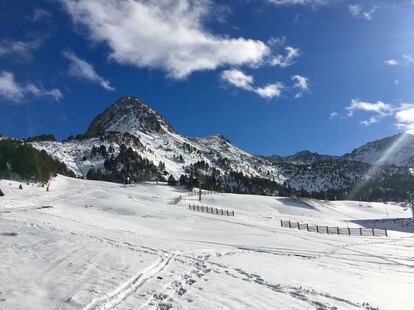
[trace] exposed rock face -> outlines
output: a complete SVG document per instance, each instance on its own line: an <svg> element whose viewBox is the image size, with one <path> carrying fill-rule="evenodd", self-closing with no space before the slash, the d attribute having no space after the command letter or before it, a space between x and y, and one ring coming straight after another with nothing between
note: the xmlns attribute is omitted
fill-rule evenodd
<svg viewBox="0 0 414 310"><path fill-rule="evenodd" d="M122 97L116 102L95 118L89 126L86 135L89 137L95 137L110 132L127 132L132 134L138 131L145 132L153 132L162 133L166 131L174 132L174 131L170 124L164 120L160 114L152 109L141 100L135 97Z"/></svg>

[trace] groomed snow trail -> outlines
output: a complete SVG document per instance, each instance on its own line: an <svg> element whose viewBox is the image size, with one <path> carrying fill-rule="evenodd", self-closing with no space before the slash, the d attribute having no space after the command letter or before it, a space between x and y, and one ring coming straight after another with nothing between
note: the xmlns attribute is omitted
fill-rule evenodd
<svg viewBox="0 0 414 310"><path fill-rule="evenodd" d="M137 289L143 285L147 281L152 278L158 273L165 269L170 262L174 257L175 253L163 256L151 266L137 273L136 275L126 282L117 287L113 292L106 294L100 298L93 301L81 310L106 310L113 309L117 306L129 296L137 291Z"/></svg>

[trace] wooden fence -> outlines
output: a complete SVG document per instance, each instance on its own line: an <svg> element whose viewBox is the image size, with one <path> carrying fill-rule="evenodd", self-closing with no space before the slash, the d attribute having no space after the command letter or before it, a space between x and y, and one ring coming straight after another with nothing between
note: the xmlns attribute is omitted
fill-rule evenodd
<svg viewBox="0 0 414 310"><path fill-rule="evenodd" d="M235 214L234 211L225 210L211 207L196 205L191 205L190 203L189 208L189 210L206 213L210 214L228 216L233 216L234 218Z"/></svg>
<svg viewBox="0 0 414 310"><path fill-rule="evenodd" d="M296 222L280 220L281 227L284 227L301 230L306 230L310 232L315 232L323 234L329 234L348 235L371 236L383 236L388 237L387 229L383 230L384 229L366 228L347 228L333 227L317 225L312 225Z"/></svg>
<svg viewBox="0 0 414 310"><path fill-rule="evenodd" d="M202 195L218 194L216 193L218 192L207 190L202 190ZM199 190L194 189L194 190L188 193L188 196L198 196L199 194Z"/></svg>

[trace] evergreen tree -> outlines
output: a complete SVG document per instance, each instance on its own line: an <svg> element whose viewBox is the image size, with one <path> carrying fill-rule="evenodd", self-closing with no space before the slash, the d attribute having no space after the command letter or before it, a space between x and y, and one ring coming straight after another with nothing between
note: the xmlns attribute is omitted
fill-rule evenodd
<svg viewBox="0 0 414 310"><path fill-rule="evenodd" d="M168 179L168 184L171 185L176 185L177 183L177 182L173 176L174 175L170 175Z"/></svg>

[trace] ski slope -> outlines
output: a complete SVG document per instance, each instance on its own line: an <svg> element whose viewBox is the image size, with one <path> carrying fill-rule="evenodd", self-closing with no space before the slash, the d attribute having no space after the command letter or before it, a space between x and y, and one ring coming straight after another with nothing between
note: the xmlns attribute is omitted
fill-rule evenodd
<svg viewBox="0 0 414 310"><path fill-rule="evenodd" d="M390 219L410 217L410 211L395 204L320 201L314 200L303 203L287 198L226 194L205 195L201 204L235 211L235 218L188 211L188 203L198 203L196 196L187 196L184 189L160 184L125 185L68 178L59 176L52 180L49 192L35 185L23 185L23 190L18 189L19 182L0 180L0 187L6 195L0 199L0 309L290 309L412 309L413 305L411 296L414 286L414 238L408 227L403 228L390 225L390 238L334 235L324 235L279 227L279 219L292 220L322 225L360 227L358 223L368 223L375 219ZM170 202L181 193L183 199L177 206Z"/></svg>

